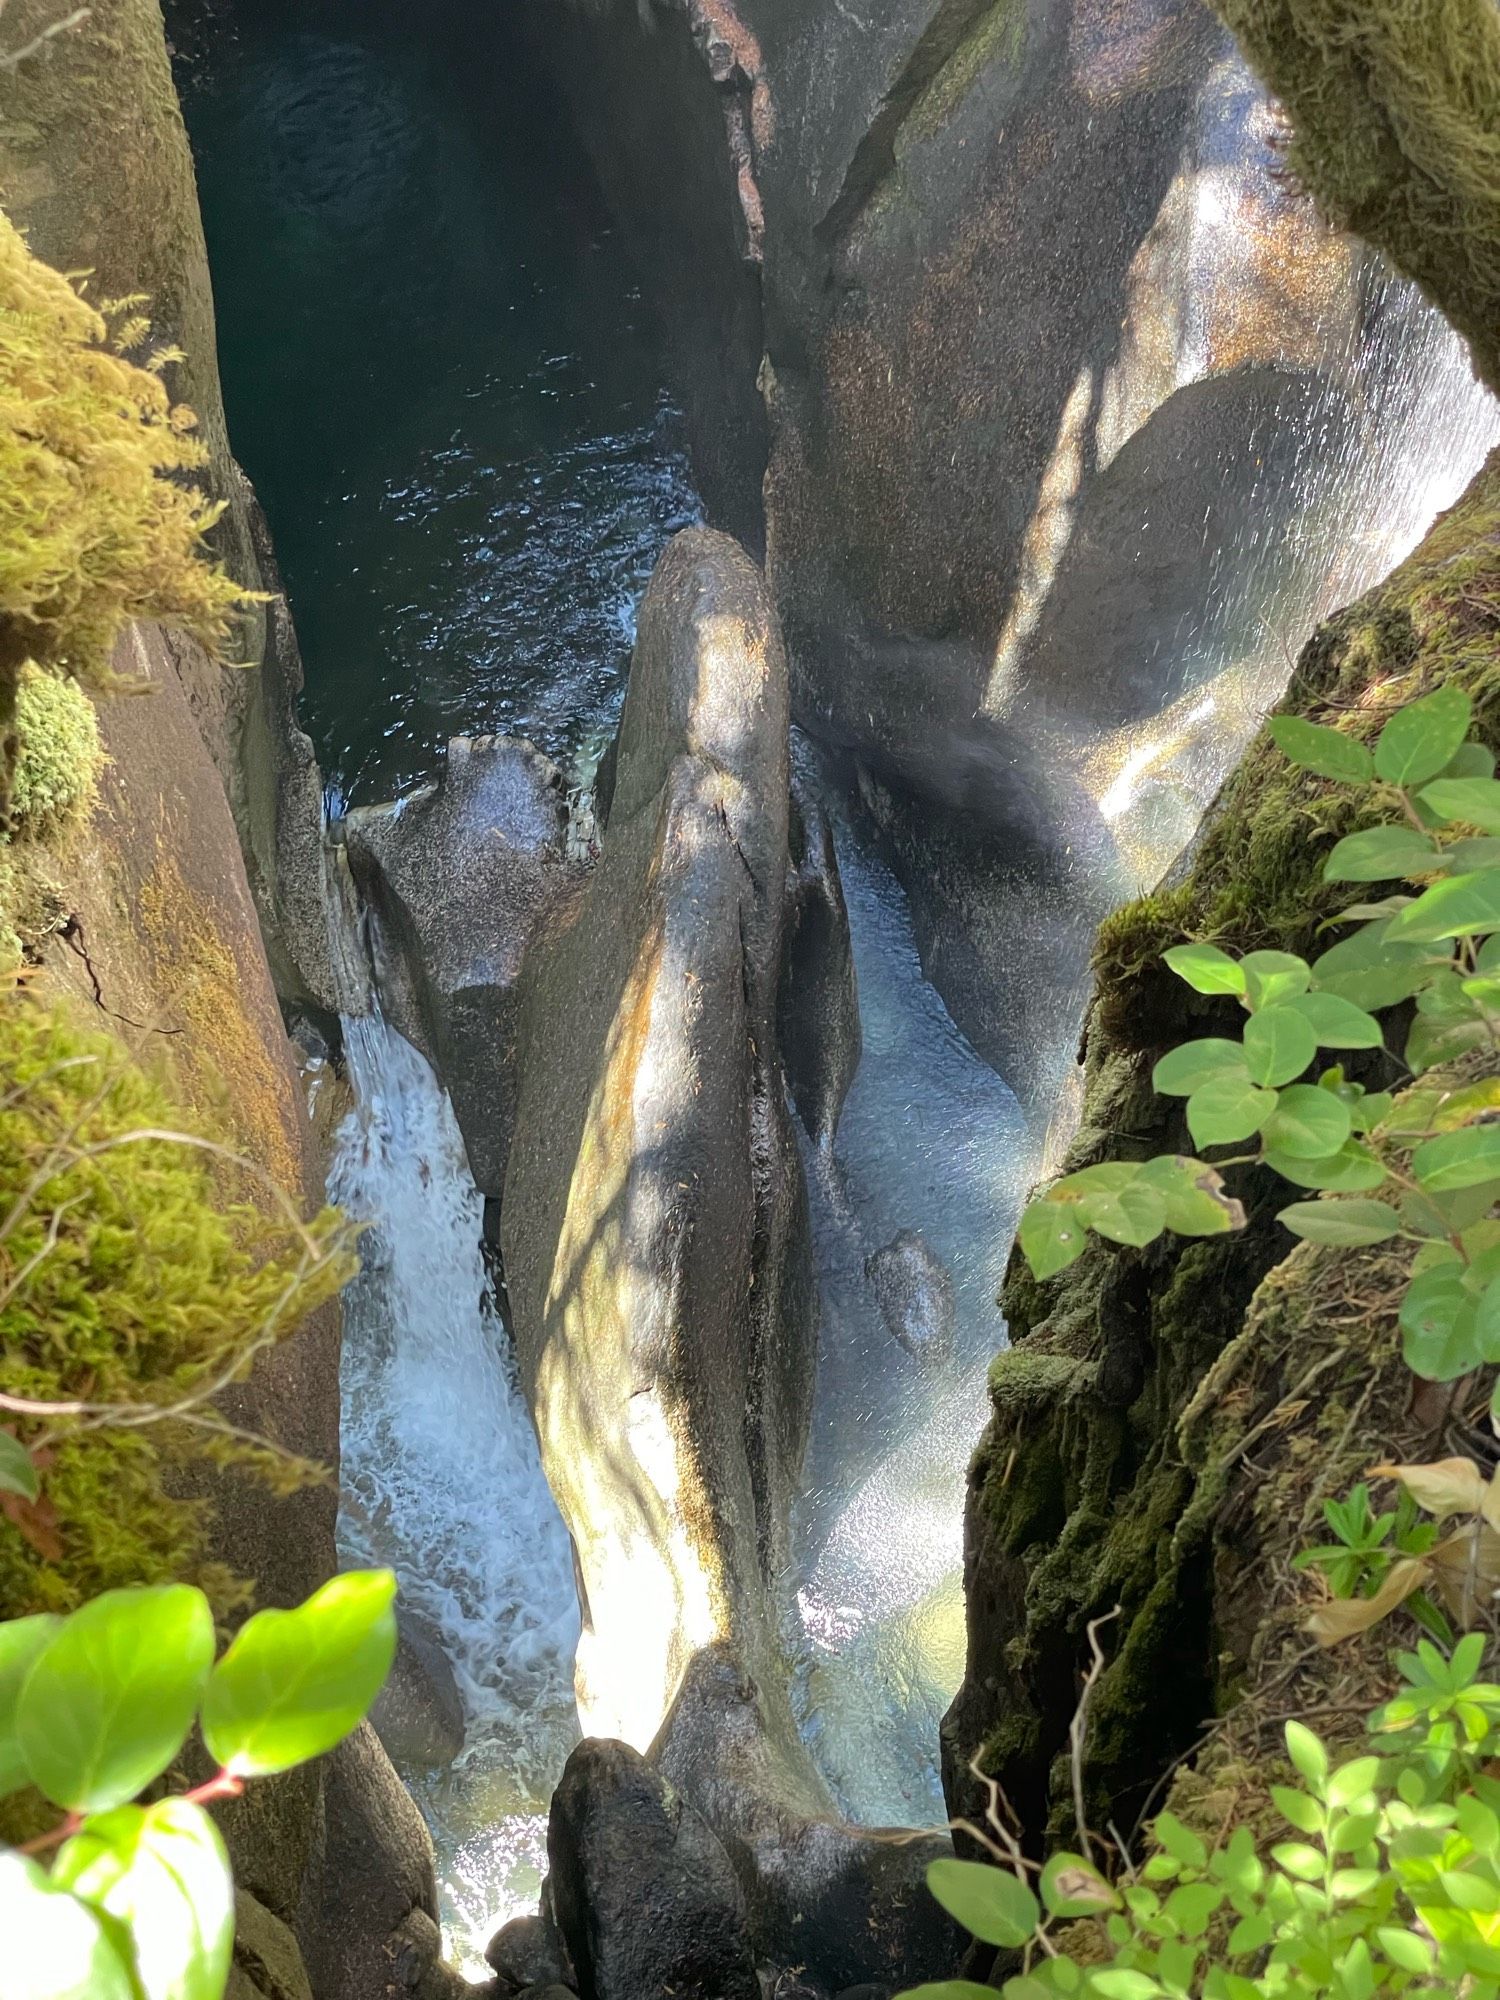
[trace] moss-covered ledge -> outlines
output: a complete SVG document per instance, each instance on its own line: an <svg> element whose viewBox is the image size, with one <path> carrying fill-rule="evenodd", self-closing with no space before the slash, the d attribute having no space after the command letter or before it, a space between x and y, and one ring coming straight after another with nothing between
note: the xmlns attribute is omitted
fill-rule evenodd
<svg viewBox="0 0 1500 2000"><path fill-rule="evenodd" d="M991 1420L971 1470L966 1516L967 1676L944 1725L945 1776L954 1813L972 1815L981 1803L967 1766L978 1751L1034 1837L1070 1816L1065 1752L1092 1618L1122 1606L1090 1708L1089 1784L1099 1826L1132 1811L1228 1695L1234 1675L1223 1659L1223 1556L1215 1540L1236 1444L1307 1370L1307 1339L1280 1287L1293 1240L1273 1221L1285 1185L1264 1171L1241 1185L1249 1226L1233 1237L1128 1249L1096 1241L1068 1271L1040 1286L1014 1258L1002 1300L1014 1345L993 1364ZM1088 1033L1083 1121L1063 1168L1189 1148L1180 1102L1156 1099L1148 1080L1157 1057L1186 1038L1233 1029L1234 1003L1196 996L1159 963L1164 949L1189 939L1212 939L1235 951L1273 946L1316 955L1319 924L1338 909L1341 892L1321 883L1321 863L1333 841L1361 823L1351 795L1289 765L1263 730L1216 803L1193 850L1162 889L1119 912L1101 931ZM1459 683L1473 696L1477 732L1500 749L1500 453L1387 582L1322 627L1302 651L1283 707L1372 742L1391 711L1443 681ZM1247 1374L1232 1395L1225 1373L1250 1325L1266 1325L1276 1310L1275 1364ZM1258 1628L1255 1573L1237 1578L1237 1619Z"/></svg>

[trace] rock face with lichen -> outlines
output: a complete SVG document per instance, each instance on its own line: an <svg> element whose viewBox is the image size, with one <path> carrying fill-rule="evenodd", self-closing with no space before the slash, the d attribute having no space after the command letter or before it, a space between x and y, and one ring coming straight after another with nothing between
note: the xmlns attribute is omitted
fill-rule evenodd
<svg viewBox="0 0 1500 2000"><path fill-rule="evenodd" d="M1255 1548L1295 1546L1298 1525L1273 1518L1241 1462L1274 1411L1272 1460L1320 1455L1329 1480L1368 1462L1369 1438L1398 1429L1405 1403L1367 1338L1391 1336L1397 1288L1386 1282L1357 1341L1346 1302L1381 1258L1297 1248L1274 1220L1286 1185L1264 1168L1236 1182L1249 1216L1243 1233L1188 1243L1169 1238L1141 1251L1094 1242L1071 1269L1039 1286L1017 1257L1003 1299L1013 1343L991 1370L992 1416L971 1471L966 1520L967 1678L944 1724L945 1778L955 1812L973 1812L979 1799L967 1767L977 1752L1033 1831L1068 1820L1067 1733L1088 1655L1087 1623L1121 1607L1089 1708L1089 1804L1126 1826L1150 1786L1287 1636L1280 1566L1255 1560ZM1332 841L1361 824L1352 794L1290 766L1263 731L1222 795L1190 856L1162 889L1111 918L1099 936L1083 1120L1065 1166L1189 1149L1180 1101L1156 1098L1149 1084L1155 1060L1182 1040L1228 1029L1228 1004L1193 994L1161 962L1162 951L1187 939L1311 954L1319 927L1347 898L1320 873ZM1353 712L1371 742L1391 711L1443 680L1472 695L1477 734L1500 745L1500 461L1495 458L1390 580L1320 628L1300 658L1287 710L1316 719ZM1349 1059L1350 1076L1375 1084L1380 1051ZM1316 1481L1303 1479L1296 1505L1316 1520ZM1357 1434L1348 1413L1362 1394L1376 1402Z"/></svg>

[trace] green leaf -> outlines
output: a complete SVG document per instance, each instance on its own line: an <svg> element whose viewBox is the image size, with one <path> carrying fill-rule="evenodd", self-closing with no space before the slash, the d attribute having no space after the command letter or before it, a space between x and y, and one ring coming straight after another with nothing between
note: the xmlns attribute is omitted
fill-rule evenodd
<svg viewBox="0 0 1500 2000"><path fill-rule="evenodd" d="M1194 1869L1201 1869L1207 1865L1207 1851L1201 1837L1170 1811L1164 1811L1157 1815L1152 1825L1153 1836L1159 1846L1181 1864Z"/></svg>
<svg viewBox="0 0 1500 2000"><path fill-rule="evenodd" d="M1189 1236L1212 1236L1245 1226L1245 1215L1240 1203L1223 1192L1222 1176L1204 1162L1181 1155L1161 1155L1141 1165L1139 1179L1156 1189L1164 1201L1165 1227L1176 1233Z"/></svg>
<svg viewBox="0 0 1500 2000"><path fill-rule="evenodd" d="M1417 1147L1412 1157L1413 1170L1422 1187L1429 1192L1441 1192L1473 1186L1500 1175L1500 1123L1467 1126L1427 1141Z"/></svg>
<svg viewBox="0 0 1500 2000"><path fill-rule="evenodd" d="M1381 1926L1375 1932L1375 1937L1388 1960L1401 1969L1419 1976L1430 1973L1432 1966L1432 1949L1427 1942L1409 1930L1392 1926Z"/></svg>
<svg viewBox="0 0 1500 2000"><path fill-rule="evenodd" d="M32 1662L16 1707L16 1739L31 1778L54 1803L74 1811L102 1811L131 1799L170 1764L190 1730L215 1651L212 1615L203 1592L181 1584L154 1588L109 1590L67 1618Z"/></svg>
<svg viewBox="0 0 1500 2000"><path fill-rule="evenodd" d="M1244 1050L1239 1043L1219 1038L1205 1038L1184 1044L1160 1058L1153 1072L1153 1088L1158 1094L1170 1096L1189 1096L1208 1083L1224 1078L1247 1078L1248 1072Z"/></svg>
<svg viewBox="0 0 1500 2000"><path fill-rule="evenodd" d="M0 1623L0 1798L7 1797L29 1783L29 1776L16 1738L15 1715L18 1693L34 1659L62 1623L58 1616L46 1613Z"/></svg>
<svg viewBox="0 0 1500 2000"><path fill-rule="evenodd" d="M1126 1968L1111 1967L1090 1972L1091 1991L1103 2000L1154 2000L1163 1990L1157 1982L1141 1972Z"/></svg>
<svg viewBox="0 0 1500 2000"><path fill-rule="evenodd" d="M241 1776L267 1775L299 1765L335 1746L361 1722L388 1674L395 1653L394 1575L390 1570L352 1571L335 1577L295 1610L265 1610L248 1620L211 1674L202 1704L202 1733L211 1755L225 1768Z"/></svg>
<svg viewBox="0 0 1500 2000"><path fill-rule="evenodd" d="M1413 1023L1406 1045L1405 1059L1414 1073L1421 1074L1440 1064L1452 1060L1489 1040L1489 1031L1482 1019L1458 1020L1423 1015Z"/></svg>
<svg viewBox="0 0 1500 2000"><path fill-rule="evenodd" d="M904 1990L900 2000L995 2000L995 1988L962 1979L955 1979L925 1984Z"/></svg>
<svg viewBox="0 0 1500 2000"><path fill-rule="evenodd" d="M0 1939L4 1939L4 1961L0 1971L0 1992L6 2000L139 2000L139 1993L115 1930L64 1889L54 1886L42 1869L26 1856L0 1849Z"/></svg>
<svg viewBox="0 0 1500 2000"><path fill-rule="evenodd" d="M1382 1201L1348 1199L1344 1200L1295 1203L1279 1212L1279 1219L1288 1230L1305 1240L1317 1243L1345 1246L1370 1245L1388 1240L1400 1232L1401 1220L1397 1210Z"/></svg>
<svg viewBox="0 0 1500 2000"><path fill-rule="evenodd" d="M1475 1305L1474 1314L1473 1337L1477 1354L1487 1364L1500 1363L1500 1276L1496 1276L1486 1284Z"/></svg>
<svg viewBox="0 0 1500 2000"><path fill-rule="evenodd" d="M1500 839L1492 837L1469 837L1456 840L1448 844L1449 869L1452 874L1475 871L1500 866Z"/></svg>
<svg viewBox="0 0 1500 2000"><path fill-rule="evenodd" d="M1396 712L1387 722L1376 745L1374 762L1377 775L1393 784L1408 788L1424 784L1443 770L1458 751L1468 733L1473 704L1467 694L1451 682Z"/></svg>
<svg viewBox="0 0 1500 2000"><path fill-rule="evenodd" d="M942 1907L979 1940L996 1946L1016 1948L1031 1938L1040 1919L1040 1905L1031 1890L1013 1874L1002 1868L945 1857L930 1863L925 1874L930 1892Z"/></svg>
<svg viewBox="0 0 1500 2000"><path fill-rule="evenodd" d="M1496 757L1480 742L1469 740L1459 745L1453 757L1440 775L1445 778L1479 778L1494 777L1496 769Z"/></svg>
<svg viewBox="0 0 1500 2000"><path fill-rule="evenodd" d="M1041 1873L1039 1884L1042 1903L1052 1916L1065 1918L1089 1915L1117 1907L1118 1899L1110 1885L1090 1862L1080 1855L1059 1850L1050 1856Z"/></svg>
<svg viewBox="0 0 1500 2000"><path fill-rule="evenodd" d="M1260 950L1249 953L1241 962L1245 977L1246 997L1252 1010L1259 1010L1306 991L1311 979L1311 969L1305 961L1293 954L1277 950Z"/></svg>
<svg viewBox="0 0 1500 2000"><path fill-rule="evenodd" d="M1295 996L1284 1003L1286 1009L1297 1013L1306 1021L1319 1047L1337 1049L1359 1049L1380 1047L1384 1041L1380 1026L1368 1012L1348 1000L1330 992L1318 991Z"/></svg>
<svg viewBox="0 0 1500 2000"><path fill-rule="evenodd" d="M1368 782L1374 776L1374 761L1370 752L1363 744L1335 729L1312 723L1296 716L1277 716L1270 719L1268 728L1277 745L1294 764L1325 778L1348 783Z"/></svg>
<svg viewBox="0 0 1500 2000"><path fill-rule="evenodd" d="M1500 870L1488 869L1453 875L1428 887L1407 909L1391 919L1386 933L1391 943L1433 943L1456 937L1490 933L1500 928Z"/></svg>
<svg viewBox="0 0 1500 2000"><path fill-rule="evenodd" d="M1284 1733L1288 1754L1295 1768L1316 1789L1320 1790L1328 1777L1329 1763L1327 1751L1318 1736L1303 1723L1293 1720L1286 1723Z"/></svg>
<svg viewBox="0 0 1500 2000"><path fill-rule="evenodd" d="M1242 995L1245 990L1245 976L1238 963L1218 947L1208 944L1187 944L1166 950L1163 961L1193 989L1204 994Z"/></svg>
<svg viewBox="0 0 1500 2000"><path fill-rule="evenodd" d="M1420 945L1400 945L1389 941L1390 920L1370 924L1327 951L1313 965L1313 977L1317 990L1332 992L1362 1008L1377 1011L1410 997L1425 985L1437 960L1433 951Z"/></svg>
<svg viewBox="0 0 1500 2000"><path fill-rule="evenodd" d="M1303 1792L1279 1785L1274 1785L1269 1789L1272 1800L1282 1815L1295 1830L1310 1835L1321 1835L1325 1824L1325 1814L1319 1804Z"/></svg>
<svg viewBox="0 0 1500 2000"><path fill-rule="evenodd" d="M1307 1069L1317 1054L1317 1041L1311 1024L1290 1004L1273 1004L1252 1015L1245 1025L1243 1046L1251 1077L1255 1083L1270 1089L1288 1083ZM1327 996L1316 996L1326 1004L1345 1005Z"/></svg>
<svg viewBox="0 0 1500 2000"><path fill-rule="evenodd" d="M202 1809L181 1798L169 1798L147 1807L125 1806L93 1818L60 1849L52 1880L127 1927L134 1941L136 1968L145 2000L221 2000L228 1975L234 1933L234 1891L227 1853L217 1829Z"/></svg>
<svg viewBox="0 0 1500 2000"><path fill-rule="evenodd" d="M1445 821L1455 821L1476 826L1489 833L1500 832L1500 784L1491 777L1439 777L1425 787L1421 795L1423 801Z"/></svg>
<svg viewBox="0 0 1500 2000"><path fill-rule="evenodd" d="M1280 1093L1277 1108L1261 1129L1267 1146L1301 1159L1321 1158L1337 1152L1351 1136L1351 1118L1347 1106L1334 1094L1311 1085L1292 1085Z"/></svg>
<svg viewBox="0 0 1500 2000"><path fill-rule="evenodd" d="M1398 1315L1403 1334L1403 1356L1414 1373L1438 1383L1459 1379L1479 1364L1474 1333L1475 1305L1464 1287L1460 1266L1445 1264L1413 1277Z"/></svg>
<svg viewBox="0 0 1500 2000"><path fill-rule="evenodd" d="M1086 1226L1076 1202L1056 1201L1044 1197L1031 1202L1023 1213L1018 1230L1018 1241L1035 1278L1040 1282L1053 1277L1073 1263L1082 1252L1087 1242Z"/></svg>
<svg viewBox="0 0 1500 2000"><path fill-rule="evenodd" d="M1407 826L1379 826L1349 835L1338 841L1323 868L1324 881L1379 882L1404 879L1442 869L1446 864L1445 856L1435 841Z"/></svg>
<svg viewBox="0 0 1500 2000"><path fill-rule="evenodd" d="M1195 1143L1201 1146L1231 1143L1248 1138L1261 1129L1277 1110L1278 1100L1274 1092L1259 1089L1247 1079L1228 1077L1206 1083L1189 1098L1186 1112L1189 1129Z"/></svg>
<svg viewBox="0 0 1500 2000"><path fill-rule="evenodd" d="M1051 1199L1072 1201L1082 1222L1112 1240L1136 1246L1155 1240L1165 1226L1165 1201L1159 1192L1144 1178L1140 1164L1115 1161L1092 1166L1065 1177L1050 1191Z"/></svg>
<svg viewBox="0 0 1500 2000"><path fill-rule="evenodd" d="M17 1439L8 1432L0 1431L0 1491L17 1495L29 1501L37 1500L40 1489L36 1467L30 1455Z"/></svg>
<svg viewBox="0 0 1500 2000"><path fill-rule="evenodd" d="M1299 1157L1267 1145L1262 1153L1266 1164L1296 1185L1340 1192L1365 1192L1381 1187L1389 1177L1384 1166L1356 1141L1350 1140L1334 1154L1321 1157Z"/></svg>

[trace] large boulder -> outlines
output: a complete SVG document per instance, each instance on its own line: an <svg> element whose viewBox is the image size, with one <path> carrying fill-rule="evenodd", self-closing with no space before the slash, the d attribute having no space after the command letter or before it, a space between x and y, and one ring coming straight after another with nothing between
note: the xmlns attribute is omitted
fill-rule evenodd
<svg viewBox="0 0 1500 2000"><path fill-rule="evenodd" d="M559 905L534 938L521 976L520 1095L502 1200L501 1237L517 1357L538 1426L544 1467L575 1544L586 1619L577 1664L584 1729L649 1744L694 1653L720 1639L758 1666L776 1655L773 1585L786 1563L788 1514L805 1443L813 1364L813 1301L804 1192L774 1031L787 871L788 710L784 651L759 571L727 536L693 528L668 545L641 608L604 851L576 897Z"/></svg>
<svg viewBox="0 0 1500 2000"><path fill-rule="evenodd" d="M567 862L568 810L561 773L526 741L492 737L451 739L441 776L393 804L353 810L344 822L350 873L375 923L374 953L380 998L388 1019L430 1060L450 1094L476 1184L490 1196L500 1193L515 1114L519 976L524 952L544 912L568 890L574 875Z"/></svg>
<svg viewBox="0 0 1500 2000"><path fill-rule="evenodd" d="M743 1887L758 1960L796 1969L827 1990L875 1978L900 1987L943 1974L956 1957L954 1928L924 1887L927 1864L952 1849L946 1836L854 1827L844 1820L808 1759L779 1686L749 1676L724 1646L701 1651L690 1668L650 1759L670 1784L690 1799L730 1853Z"/></svg>
<svg viewBox="0 0 1500 2000"><path fill-rule="evenodd" d="M548 1831L549 1883L557 1924L578 1972L584 2000L759 2000L760 1992L740 1887L730 1860L710 1827L676 1790L635 1751L619 1741L585 1740L571 1754L552 1801Z"/></svg>
<svg viewBox="0 0 1500 2000"><path fill-rule="evenodd" d="M793 762L789 832L791 866L784 956L778 1014L778 1035L789 1087L804 1128L819 1146L831 1147L842 1108L860 1062L862 1039L857 984L848 918L831 827L815 787Z"/></svg>

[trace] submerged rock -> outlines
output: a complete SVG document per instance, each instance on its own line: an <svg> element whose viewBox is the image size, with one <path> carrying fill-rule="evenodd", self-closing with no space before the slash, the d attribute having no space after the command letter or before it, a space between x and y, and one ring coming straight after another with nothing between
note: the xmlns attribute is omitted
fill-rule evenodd
<svg viewBox="0 0 1500 2000"><path fill-rule="evenodd" d="M887 1325L896 1341L914 1357L929 1363L941 1362L952 1350L955 1309L953 1281L947 1269L918 1231L903 1230L888 1244L869 1255L864 1266Z"/></svg>
<svg viewBox="0 0 1500 2000"><path fill-rule="evenodd" d="M778 1011L778 1034L789 1087L805 1129L818 1145L831 1146L843 1105L859 1065L862 1045L858 994L848 917L831 829L816 791L793 765L789 835L791 861L785 947Z"/></svg>
<svg viewBox="0 0 1500 2000"><path fill-rule="evenodd" d="M621 1742L594 1739L574 1749L553 1798L548 1831L550 1890L559 1928L590 2000L761 2000L742 1893L728 1856L708 1824L640 1755Z"/></svg>
<svg viewBox="0 0 1500 2000"><path fill-rule="evenodd" d="M388 1019L433 1062L450 1094L477 1185L490 1196L499 1194L514 1117L516 1084L517 983L525 950L541 918L568 891L575 874L566 857L568 810L559 771L531 745L515 738L453 738L441 778L392 804L353 810L345 823L350 872L375 920L376 979Z"/></svg>
<svg viewBox="0 0 1500 2000"><path fill-rule="evenodd" d="M668 545L642 603L603 853L576 896L537 935L521 976L520 1098L501 1207L502 1246L520 1370L537 1422L544 1469L575 1544L588 1613L577 1664L584 1729L649 1744L694 1652L720 1638L768 1669L778 1650L771 1589L786 1560L788 1516L806 1437L815 1342L806 1203L774 1033L787 873L788 716L784 652L759 571L725 535L693 528Z"/></svg>

